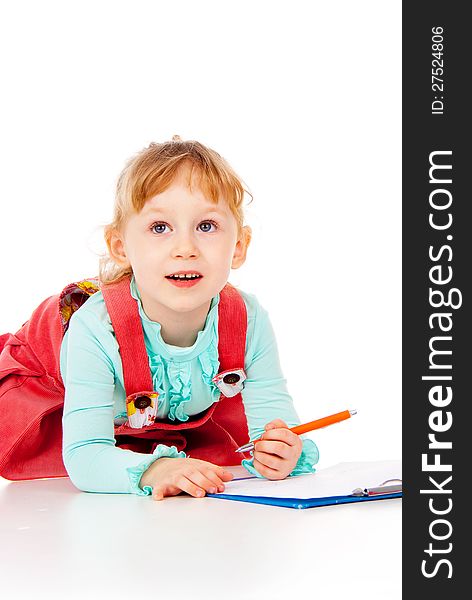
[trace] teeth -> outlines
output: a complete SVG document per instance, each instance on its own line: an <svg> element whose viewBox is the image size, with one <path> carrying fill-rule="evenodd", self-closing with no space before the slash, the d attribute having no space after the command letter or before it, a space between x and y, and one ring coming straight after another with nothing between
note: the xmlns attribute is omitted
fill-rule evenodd
<svg viewBox="0 0 472 600"><path fill-rule="evenodd" d="M175 279L192 279L199 278L200 276L196 274L189 274L187 275L173 275L169 276L170 278Z"/></svg>

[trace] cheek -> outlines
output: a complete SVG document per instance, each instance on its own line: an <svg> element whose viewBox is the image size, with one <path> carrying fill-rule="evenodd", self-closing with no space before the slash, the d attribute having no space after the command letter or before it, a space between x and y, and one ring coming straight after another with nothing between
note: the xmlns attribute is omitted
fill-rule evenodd
<svg viewBox="0 0 472 600"><path fill-rule="evenodd" d="M210 265L213 276L220 286L224 286L230 276L232 257L231 249L227 247L212 248L211 256L206 256L207 262Z"/></svg>
<svg viewBox="0 0 472 600"><path fill-rule="evenodd" d="M140 256L143 252L143 242L139 235L134 234L134 231L133 234L130 234L126 242L126 245L128 256L135 258Z"/></svg>
<svg viewBox="0 0 472 600"><path fill-rule="evenodd" d="M226 237L218 240L212 240L207 243L205 251L209 253L215 260L218 259L222 263L230 263L233 255L236 242L234 239L234 241L230 238Z"/></svg>

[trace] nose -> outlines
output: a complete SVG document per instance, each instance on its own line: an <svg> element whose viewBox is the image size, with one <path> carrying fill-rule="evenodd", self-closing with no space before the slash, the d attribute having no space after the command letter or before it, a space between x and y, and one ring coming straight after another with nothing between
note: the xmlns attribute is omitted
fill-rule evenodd
<svg viewBox="0 0 472 600"><path fill-rule="evenodd" d="M172 257L177 258L196 258L198 255L198 249L194 237L190 234L183 232L174 238L174 244L172 250Z"/></svg>

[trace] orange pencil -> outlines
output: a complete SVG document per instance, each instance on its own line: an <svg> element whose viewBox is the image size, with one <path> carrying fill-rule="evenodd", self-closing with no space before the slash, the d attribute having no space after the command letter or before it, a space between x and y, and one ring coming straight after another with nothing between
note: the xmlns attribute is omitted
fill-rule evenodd
<svg viewBox="0 0 472 600"><path fill-rule="evenodd" d="M357 413L357 410L346 410L332 415L290 428L290 430L298 435L314 430L322 428L349 418ZM247 452L253 450L255 443L261 440L261 437L238 448L235 452Z"/></svg>

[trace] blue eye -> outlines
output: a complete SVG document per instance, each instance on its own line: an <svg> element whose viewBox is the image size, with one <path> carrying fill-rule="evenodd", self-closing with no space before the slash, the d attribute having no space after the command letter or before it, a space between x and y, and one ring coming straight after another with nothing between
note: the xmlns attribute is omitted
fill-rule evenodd
<svg viewBox="0 0 472 600"><path fill-rule="evenodd" d="M154 223L151 227L151 231L152 231L156 233L163 233L165 232L161 229L162 230L157 230L155 231L155 228L163 228L167 227L167 224L165 223Z"/></svg>
<svg viewBox="0 0 472 600"><path fill-rule="evenodd" d="M218 229L218 225L213 221L210 220L201 222L198 226L202 232L207 233L212 233ZM166 233L165 228L169 226L163 222L155 222L150 228L151 232L158 234L162 234ZM214 230L210 229L214 226Z"/></svg>
<svg viewBox="0 0 472 600"><path fill-rule="evenodd" d="M218 228L217 224L213 221L204 221L198 225L201 227L201 230L206 233L211 231L208 227L207 229L206 227L211 226L215 227L216 230ZM203 227L205 227L205 228L204 230Z"/></svg>

